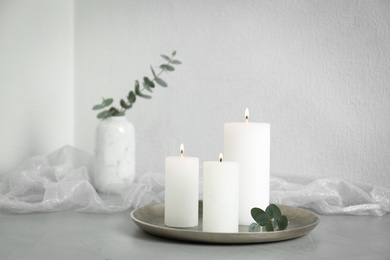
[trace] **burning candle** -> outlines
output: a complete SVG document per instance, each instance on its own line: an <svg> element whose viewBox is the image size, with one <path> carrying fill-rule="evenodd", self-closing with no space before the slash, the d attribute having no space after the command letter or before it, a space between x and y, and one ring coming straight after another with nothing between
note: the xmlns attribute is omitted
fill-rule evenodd
<svg viewBox="0 0 390 260"><path fill-rule="evenodd" d="M184 145L181 143L180 150L180 156L172 157L167 157L165 161L165 216L164 221L166 226L175 227L193 227L198 225L198 211L199 189L199 158L195 157L184 157Z"/></svg>
<svg viewBox="0 0 390 260"><path fill-rule="evenodd" d="M212 161L208 162L204 162L203 205L203 232L238 232L238 214L239 192L239 163L224 161L221 153L220 158L218 162Z"/></svg>
<svg viewBox="0 0 390 260"><path fill-rule="evenodd" d="M245 114L245 122L239 123L228 123L224 124L224 151L226 160L239 162L240 168L240 187L239 210L239 221L240 225L250 225L253 221L250 212L253 207L258 207L264 209L269 205L270 167L270 124L266 123L255 123L249 122L249 111L247 107Z"/></svg>

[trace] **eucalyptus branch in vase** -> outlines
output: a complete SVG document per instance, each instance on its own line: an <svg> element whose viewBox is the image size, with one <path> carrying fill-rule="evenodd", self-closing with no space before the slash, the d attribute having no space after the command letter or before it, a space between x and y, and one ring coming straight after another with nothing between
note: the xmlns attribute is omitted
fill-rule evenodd
<svg viewBox="0 0 390 260"><path fill-rule="evenodd" d="M136 79L134 89L130 91L125 99L120 99L120 107L119 109L113 106L109 107L113 102L113 98L102 98L102 103L93 106L92 110L98 110L105 109L96 115L98 119L105 119L109 117L124 116L126 111L132 107L136 100L136 96L147 99L151 99L151 96L144 93L144 89L145 90L151 93L153 88L155 88L155 82L162 87L166 87L169 85L159 76L165 72L171 72L175 70L174 65L180 65L182 61L175 59L176 51L173 51L171 56L163 55L160 56L167 62L159 66L160 71L157 74L151 65L150 68L153 76L152 80L147 77L143 77L142 88L140 86L140 82Z"/></svg>

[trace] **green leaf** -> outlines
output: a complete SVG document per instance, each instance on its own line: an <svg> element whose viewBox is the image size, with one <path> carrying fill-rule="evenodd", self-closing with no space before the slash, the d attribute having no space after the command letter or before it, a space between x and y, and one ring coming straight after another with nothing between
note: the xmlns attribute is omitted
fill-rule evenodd
<svg viewBox="0 0 390 260"><path fill-rule="evenodd" d="M260 232L261 230L261 226L256 223L253 223L249 226L248 231L249 232Z"/></svg>
<svg viewBox="0 0 390 260"><path fill-rule="evenodd" d="M259 225L263 226L267 225L270 220L269 221L269 216L266 213L258 215L256 219L255 220Z"/></svg>
<svg viewBox="0 0 390 260"><path fill-rule="evenodd" d="M168 61L169 62L172 60L166 55L161 54L161 57Z"/></svg>
<svg viewBox="0 0 390 260"><path fill-rule="evenodd" d="M274 230L278 225L278 224L277 220L272 220L274 221L271 221L273 228Z"/></svg>
<svg viewBox="0 0 390 260"><path fill-rule="evenodd" d="M137 95L143 98L147 99L151 99L152 97L151 96L140 93L137 94Z"/></svg>
<svg viewBox="0 0 390 260"><path fill-rule="evenodd" d="M129 109L133 106L132 105L131 103L129 104L128 104L122 99L121 98L120 105L125 109Z"/></svg>
<svg viewBox="0 0 390 260"><path fill-rule="evenodd" d="M262 209L254 207L254 208L251 209L251 215L254 220L256 220L257 216L261 214L264 214L265 213Z"/></svg>
<svg viewBox="0 0 390 260"><path fill-rule="evenodd" d="M141 92L139 88L139 83L137 79L135 87L135 94L143 98L150 99L151 97L151 96L143 94Z"/></svg>
<svg viewBox="0 0 390 260"><path fill-rule="evenodd" d="M135 102L136 100L136 96L133 91L130 91L128 97L127 98L130 103L131 104Z"/></svg>
<svg viewBox="0 0 390 260"><path fill-rule="evenodd" d="M140 92L140 87L139 82L137 79L135 82L135 95L143 94Z"/></svg>
<svg viewBox="0 0 390 260"><path fill-rule="evenodd" d="M288 221L286 216L284 215L282 215L278 221L277 219L278 225L279 230L284 230L286 229L288 225Z"/></svg>
<svg viewBox="0 0 390 260"><path fill-rule="evenodd" d="M108 117L109 116L109 112L106 110L101 112L97 115L98 120L99 119L103 119Z"/></svg>
<svg viewBox="0 0 390 260"><path fill-rule="evenodd" d="M155 79L156 83L163 87L167 87L168 86L166 82L160 78L156 77Z"/></svg>
<svg viewBox="0 0 390 260"><path fill-rule="evenodd" d="M110 116L115 115L120 112L114 107L111 107L108 112L109 112L109 114Z"/></svg>
<svg viewBox="0 0 390 260"><path fill-rule="evenodd" d="M176 51L175 49L172 53L172 56L175 56L177 52Z"/></svg>
<svg viewBox="0 0 390 260"><path fill-rule="evenodd" d="M152 92L151 88L154 88L155 87L153 82L149 80L150 79L146 77L142 78L144 79L143 85L144 87L147 91Z"/></svg>
<svg viewBox="0 0 390 260"><path fill-rule="evenodd" d="M157 77L155 72L152 66L150 66L152 73L154 77Z"/></svg>
<svg viewBox="0 0 390 260"><path fill-rule="evenodd" d="M160 65L160 68L167 71L173 71L176 69L172 66L167 64L164 64Z"/></svg>
<svg viewBox="0 0 390 260"><path fill-rule="evenodd" d="M274 204L270 204L266 209L265 211L271 219L274 218L272 219L278 220L282 214L281 213L280 209Z"/></svg>
<svg viewBox="0 0 390 260"><path fill-rule="evenodd" d="M104 105L100 104L96 105L94 105L92 109L95 110L103 109L104 107Z"/></svg>
<svg viewBox="0 0 390 260"><path fill-rule="evenodd" d="M147 91L152 92L152 90L149 85L148 86L145 82L141 83L143 84L143 86Z"/></svg>
<svg viewBox="0 0 390 260"><path fill-rule="evenodd" d="M144 82L147 84L152 88L156 87L155 86L153 82L154 81L151 81L148 77L144 77Z"/></svg>
<svg viewBox="0 0 390 260"><path fill-rule="evenodd" d="M251 215L254 220L261 226L265 226L268 223L269 219L268 215L261 209L259 208L252 208L251 211Z"/></svg>
<svg viewBox="0 0 390 260"><path fill-rule="evenodd" d="M178 64L176 65L182 64L182 62L178 60L172 60L171 63L174 64Z"/></svg>
<svg viewBox="0 0 390 260"><path fill-rule="evenodd" d="M112 104L113 103L113 99L111 98L107 98L109 99L104 99L102 104L106 107Z"/></svg>
<svg viewBox="0 0 390 260"><path fill-rule="evenodd" d="M251 215L254 220L256 220L257 217L262 214L266 214L265 213L262 209L254 207L254 208L251 209Z"/></svg>
<svg viewBox="0 0 390 260"><path fill-rule="evenodd" d="M266 231L274 231L274 229L272 225L271 221L268 220L267 224L265 226Z"/></svg>
<svg viewBox="0 0 390 260"><path fill-rule="evenodd" d="M112 115L115 116L125 116L125 112L123 111L121 112L116 113L118 114Z"/></svg>

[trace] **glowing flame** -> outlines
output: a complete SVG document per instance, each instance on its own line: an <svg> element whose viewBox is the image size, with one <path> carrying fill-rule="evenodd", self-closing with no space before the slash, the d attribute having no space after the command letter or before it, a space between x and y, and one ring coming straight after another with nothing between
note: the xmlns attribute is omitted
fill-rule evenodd
<svg viewBox="0 0 390 260"><path fill-rule="evenodd" d="M219 155L219 161L222 162L223 160L223 154L221 152Z"/></svg>
<svg viewBox="0 0 390 260"><path fill-rule="evenodd" d="M181 143L180 148L180 152L182 157L183 157L184 149L184 145L185 144Z"/></svg>
<svg viewBox="0 0 390 260"><path fill-rule="evenodd" d="M250 109L246 108L245 113L246 122L248 122L249 116L249 110Z"/></svg>

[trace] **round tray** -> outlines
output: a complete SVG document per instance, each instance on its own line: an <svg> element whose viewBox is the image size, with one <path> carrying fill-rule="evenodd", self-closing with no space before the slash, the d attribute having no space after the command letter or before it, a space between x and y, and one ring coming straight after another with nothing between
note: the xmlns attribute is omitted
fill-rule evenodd
<svg viewBox="0 0 390 260"><path fill-rule="evenodd" d="M136 209L132 211L130 215L134 222L143 230L151 234L158 236L172 239L197 242L210 243L238 244L241 243L260 243L287 240L305 235L315 228L319 224L320 220L318 215L307 210L283 205L278 205L282 213L287 216L289 223L287 229L282 231L266 232L248 232L248 226L239 226L239 232L235 233L215 233L202 231L202 200L199 203L199 225L192 228L173 228L164 225L164 203L156 204Z"/></svg>

